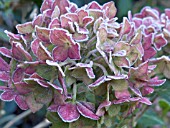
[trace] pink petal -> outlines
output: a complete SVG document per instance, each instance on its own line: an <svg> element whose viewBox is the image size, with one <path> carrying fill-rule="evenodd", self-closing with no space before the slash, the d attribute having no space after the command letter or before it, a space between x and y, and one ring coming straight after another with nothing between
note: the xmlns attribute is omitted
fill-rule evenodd
<svg viewBox="0 0 170 128"><path fill-rule="evenodd" d="M118 99L125 99L130 97L130 94L128 90L124 90L120 91L115 91L115 97Z"/></svg>
<svg viewBox="0 0 170 128"><path fill-rule="evenodd" d="M4 71L0 71L0 80L6 82L10 79L10 74Z"/></svg>
<svg viewBox="0 0 170 128"><path fill-rule="evenodd" d="M67 29L69 29L69 23L72 22L70 18L64 15L63 14L60 18L61 22L61 27Z"/></svg>
<svg viewBox="0 0 170 128"><path fill-rule="evenodd" d="M3 32L6 33L8 37L14 40L20 40L21 39L21 35L19 34L15 34L10 32L6 30Z"/></svg>
<svg viewBox="0 0 170 128"><path fill-rule="evenodd" d="M92 68L85 68L86 71L88 76L89 76L90 79L94 79L95 77L95 75Z"/></svg>
<svg viewBox="0 0 170 128"><path fill-rule="evenodd" d="M131 30L131 25L127 18L125 16L123 19L123 25L121 29L121 33L120 31L121 35L128 34Z"/></svg>
<svg viewBox="0 0 170 128"><path fill-rule="evenodd" d="M64 0L60 1L54 1L53 5L52 6L53 11L55 7L58 6L60 10L60 13L61 15L66 13L67 12L66 8L69 7L69 1L67 0Z"/></svg>
<svg viewBox="0 0 170 128"><path fill-rule="evenodd" d="M80 52L80 46L77 42L76 44L71 46L68 50L68 55L70 59L78 60L81 59Z"/></svg>
<svg viewBox="0 0 170 128"><path fill-rule="evenodd" d="M40 14L36 17L35 18L32 23L35 28L36 24L38 26L42 26L43 24L43 22L44 18L42 14Z"/></svg>
<svg viewBox="0 0 170 128"><path fill-rule="evenodd" d="M67 98L68 92L67 91L67 87L65 83L65 80L61 73L59 71L58 78L58 79L63 89L65 95ZM62 93L62 92L61 91L61 93Z"/></svg>
<svg viewBox="0 0 170 128"><path fill-rule="evenodd" d="M38 39L36 38L35 40L31 42L31 49L35 56L36 54L37 56L37 52L39 47L40 41L41 43L40 39Z"/></svg>
<svg viewBox="0 0 170 128"><path fill-rule="evenodd" d="M114 100L113 103L116 104L121 104L127 102L129 102L129 99L120 99L118 100Z"/></svg>
<svg viewBox="0 0 170 128"><path fill-rule="evenodd" d="M56 28L60 28L61 27L60 22L58 18L54 18L56 19L53 19L49 25L50 30L51 29Z"/></svg>
<svg viewBox="0 0 170 128"><path fill-rule="evenodd" d="M103 110L104 108L110 106L111 104L111 102L106 100L100 104L96 112L96 115L99 116L103 116L105 114L105 110Z"/></svg>
<svg viewBox="0 0 170 128"><path fill-rule="evenodd" d="M53 84L49 82L46 82L55 89L59 91L60 94L63 94L63 89L62 88L55 84Z"/></svg>
<svg viewBox="0 0 170 128"><path fill-rule="evenodd" d="M138 28L142 25L142 19L134 17L133 19L132 19L135 24L135 27Z"/></svg>
<svg viewBox="0 0 170 128"><path fill-rule="evenodd" d="M155 90L151 87L146 87L148 86L142 88L142 93L143 95L147 95L153 93L154 91Z"/></svg>
<svg viewBox="0 0 170 128"><path fill-rule="evenodd" d="M0 96L0 99L4 101L11 101L15 98L16 94L12 91L7 91L3 92Z"/></svg>
<svg viewBox="0 0 170 128"><path fill-rule="evenodd" d="M41 13L46 10L49 9L51 9L52 3L53 5L53 0L44 0L40 9Z"/></svg>
<svg viewBox="0 0 170 128"><path fill-rule="evenodd" d="M160 49L165 46L167 44L167 40L165 38L163 34L159 34L155 36L154 41L155 48L158 50L162 50Z"/></svg>
<svg viewBox="0 0 170 128"><path fill-rule="evenodd" d="M24 110L28 110L29 108L23 96L19 95L17 95L14 99L15 103L16 102L20 109Z"/></svg>
<svg viewBox="0 0 170 128"><path fill-rule="evenodd" d="M85 106L79 102L77 102L77 108L80 114L85 117L88 118L92 119L93 120L97 120L100 118Z"/></svg>
<svg viewBox="0 0 170 128"><path fill-rule="evenodd" d="M57 112L58 110L59 105L55 104L50 105L47 109L48 111L53 112Z"/></svg>
<svg viewBox="0 0 170 128"><path fill-rule="evenodd" d="M92 1L92 2L88 4L88 8L91 9L99 9L100 11L101 7L96 1Z"/></svg>
<svg viewBox="0 0 170 128"><path fill-rule="evenodd" d="M142 33L140 32L138 33L136 33L134 37L132 39L130 43L131 44L135 45L141 43L142 37Z"/></svg>
<svg viewBox="0 0 170 128"><path fill-rule="evenodd" d="M0 57L0 71L7 71L5 72L10 71L10 68L7 62L5 61Z"/></svg>
<svg viewBox="0 0 170 128"><path fill-rule="evenodd" d="M31 56L28 52L24 50L23 46L19 43L14 42L12 46L12 54L15 59L21 61L26 61L24 60L31 61L32 61L32 57Z"/></svg>
<svg viewBox="0 0 170 128"><path fill-rule="evenodd" d="M88 12L85 10L81 9L77 12L79 21L80 24L84 23L83 22L83 18L87 16L88 16Z"/></svg>
<svg viewBox="0 0 170 128"><path fill-rule="evenodd" d="M11 58L12 58L11 54L11 50L10 50L5 47L0 47L0 54L1 54L6 57Z"/></svg>
<svg viewBox="0 0 170 128"><path fill-rule="evenodd" d="M50 43L49 34L50 34L50 30L46 28L42 27L40 27L36 26L36 33L37 37L45 43Z"/></svg>
<svg viewBox="0 0 170 128"><path fill-rule="evenodd" d="M61 62L66 60L68 57L68 49L63 48L65 47L60 46L58 47L56 47L54 48L52 53L54 61L61 61Z"/></svg>
<svg viewBox="0 0 170 128"><path fill-rule="evenodd" d="M156 51L153 47L150 47L150 48L144 51L143 61L144 60L145 61L155 56L157 52Z"/></svg>
<svg viewBox="0 0 170 128"><path fill-rule="evenodd" d="M109 2L105 4L104 4L102 9L104 10L106 16L110 19L114 18L116 14L117 10L113 1Z"/></svg>
<svg viewBox="0 0 170 128"><path fill-rule="evenodd" d="M165 15L169 17L167 18L170 19L170 9L168 8L166 9L165 10Z"/></svg>
<svg viewBox="0 0 170 128"><path fill-rule="evenodd" d="M96 87L100 85L106 81L106 76L101 76L103 77L98 78L95 82L87 86L90 87Z"/></svg>
<svg viewBox="0 0 170 128"><path fill-rule="evenodd" d="M144 25L148 27L149 26L153 24L153 22L154 22L152 17L145 17L145 19L144 17L142 21L143 25Z"/></svg>
<svg viewBox="0 0 170 128"><path fill-rule="evenodd" d="M37 51L37 55L38 59L43 61L48 60L52 60L51 54L42 43L40 43Z"/></svg>
<svg viewBox="0 0 170 128"><path fill-rule="evenodd" d="M17 90L19 94L24 95L28 94L28 93L32 92L32 88L34 88L34 86L23 82L21 82L16 84L15 83L16 90Z"/></svg>
<svg viewBox="0 0 170 128"><path fill-rule="evenodd" d="M130 88L137 96L142 97L142 95L139 89L135 87L132 85L129 86Z"/></svg>
<svg viewBox="0 0 170 128"><path fill-rule="evenodd" d="M167 79L160 80L159 81L157 77L151 79L147 82L149 86L160 86L164 84L166 80Z"/></svg>
<svg viewBox="0 0 170 128"><path fill-rule="evenodd" d="M83 20L83 26L85 27L89 25L89 24L93 22L94 18L93 20L93 17L84 17Z"/></svg>
<svg viewBox="0 0 170 128"><path fill-rule="evenodd" d="M12 76L12 79L14 83L18 83L22 81L24 77L24 69L22 68L17 68L14 72Z"/></svg>
<svg viewBox="0 0 170 128"><path fill-rule="evenodd" d="M18 24L16 27L16 28L18 31L18 33L23 34L25 34L32 33L34 30L32 23L33 22L29 22L22 24Z"/></svg>
<svg viewBox="0 0 170 128"><path fill-rule="evenodd" d="M87 34L74 33L73 35L73 39L78 42L82 42L87 41L89 37L88 36Z"/></svg>
<svg viewBox="0 0 170 128"><path fill-rule="evenodd" d="M142 98L138 101L147 105L152 105L151 101L149 101L149 99L144 97Z"/></svg>
<svg viewBox="0 0 170 128"><path fill-rule="evenodd" d="M25 69L25 74L30 75L31 75L36 72L36 67L34 65L30 65L26 68Z"/></svg>
<svg viewBox="0 0 170 128"><path fill-rule="evenodd" d="M52 29L50 33L50 39L52 43L58 46L62 46L62 48L65 44L69 45L73 43L74 45L75 43L72 39L71 34L69 34L69 32L64 29L60 29L58 28L56 29Z"/></svg>
<svg viewBox="0 0 170 128"><path fill-rule="evenodd" d="M60 10L58 6L56 6L53 11L51 17L51 19L58 18L60 14Z"/></svg>
<svg viewBox="0 0 170 128"><path fill-rule="evenodd" d="M59 106L58 110L58 114L63 121L66 122L72 122L78 120L78 119L80 116L80 115L77 109L76 104L67 103L64 105Z"/></svg>
<svg viewBox="0 0 170 128"><path fill-rule="evenodd" d="M145 35L143 38L143 47L145 50L150 48L153 43L153 34L148 34L150 35Z"/></svg>

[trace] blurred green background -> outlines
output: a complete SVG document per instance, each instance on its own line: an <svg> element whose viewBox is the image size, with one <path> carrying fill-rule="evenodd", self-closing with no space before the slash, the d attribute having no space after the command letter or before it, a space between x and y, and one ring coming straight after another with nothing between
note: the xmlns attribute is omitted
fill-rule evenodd
<svg viewBox="0 0 170 128"><path fill-rule="evenodd" d="M42 1L43 0L0 0L0 46L10 47L9 46L8 38L5 33L4 35L4 30L7 30L16 33L15 25L21 23L32 20L35 15L39 13L39 9L41 5ZM155 103L142 117L138 122L137 128L170 128L170 87L167 86L170 85L170 80L167 80L166 84L160 88L162 88L161 91L156 92L159 96L160 97ZM159 9L161 13L166 8L170 7L170 0L114 0L116 6L118 10L117 13L117 17L119 18L119 22L121 22L123 16L127 16L127 11L131 10L133 14L139 12L143 6L150 6ZM4 127L7 124L12 120L16 118L19 114L23 114L23 111L20 110L14 102L4 102L0 101L0 128ZM36 113L37 114L30 114L29 112L25 118L21 119L14 124L9 128L31 128L42 122L44 122L46 111L44 107L41 111ZM75 3L80 7L92 1L93 0L69 0ZM101 5L111 0L95 0ZM4 83L0 82L0 86L4 85L2 84ZM46 126L47 128L50 126Z"/></svg>

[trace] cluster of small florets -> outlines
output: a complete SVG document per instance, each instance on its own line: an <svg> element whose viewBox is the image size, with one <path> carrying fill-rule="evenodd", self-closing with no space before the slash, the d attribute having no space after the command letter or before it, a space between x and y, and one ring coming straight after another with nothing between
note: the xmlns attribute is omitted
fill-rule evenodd
<svg viewBox="0 0 170 128"><path fill-rule="evenodd" d="M161 14L155 9L146 6L140 13L133 16L129 11L128 18L124 17L122 23L118 23L116 15L117 10L113 2L109 2L101 6L96 2L92 2L80 8L75 4L66 0L44 0L40 10L41 14L37 15L33 21L17 25L18 34L14 34L5 30L5 32L10 39L11 49L0 47L0 54L10 59L9 63L0 58L0 80L5 82L6 86L1 86L0 89L4 91L1 95L1 99L5 101L10 101L14 100L22 110L30 109L34 112L39 111L45 104L50 112L58 112L58 114L64 122L72 122L77 120L81 115L92 120L97 120L106 113L110 106L128 104L130 113L134 110L141 104L152 105L147 95L154 92L154 86L161 86L166 80L159 80L154 71L157 63L164 61L170 61L166 56L156 59L154 57L158 51L168 43L170 38L170 10L165 10L165 13ZM164 68L165 72L165 77L167 72Z"/></svg>

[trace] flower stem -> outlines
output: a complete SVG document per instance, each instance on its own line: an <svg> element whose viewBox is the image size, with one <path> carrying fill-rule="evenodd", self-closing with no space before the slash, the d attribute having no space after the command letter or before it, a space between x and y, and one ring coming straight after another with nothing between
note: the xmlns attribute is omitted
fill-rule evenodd
<svg viewBox="0 0 170 128"><path fill-rule="evenodd" d="M76 100L77 90L77 86L74 82L73 87L73 102L77 101Z"/></svg>

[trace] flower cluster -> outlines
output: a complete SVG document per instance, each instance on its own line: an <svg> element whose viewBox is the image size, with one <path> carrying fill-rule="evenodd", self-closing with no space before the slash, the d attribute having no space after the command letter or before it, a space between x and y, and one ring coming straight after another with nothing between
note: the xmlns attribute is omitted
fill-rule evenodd
<svg viewBox="0 0 170 128"><path fill-rule="evenodd" d="M1 86L0 90L2 90L1 99L4 101L10 101L14 100L22 110L30 109L34 112L38 111L45 105L50 112L57 112L61 119L65 122L72 122L77 120L81 115L92 120L96 120L108 113L109 109L111 110L112 106L117 106L121 107L129 105L128 110L120 110L124 112L132 113L141 104L152 105L147 95L154 92L154 86L161 86L165 81L165 79L161 80L156 76L155 70L157 64L166 62L164 67L156 71L164 73L166 77L170 77L168 70L170 70L167 65L170 61L169 57L154 58L156 54L163 47L169 43L170 39L170 10L168 9L162 14L158 11L149 7L145 7L140 13L133 16L129 11L128 18L124 17L122 23L118 23L116 15L117 10L113 2L109 2L101 6L96 2L92 2L80 8L75 4L66 0L44 0L40 10L41 14L37 15L33 21L17 25L16 27L18 34L5 31L9 38L11 50L1 46L0 51L2 56L9 58L7 62L0 57L0 80L6 83L6 86ZM168 69L165 69L165 65Z"/></svg>

